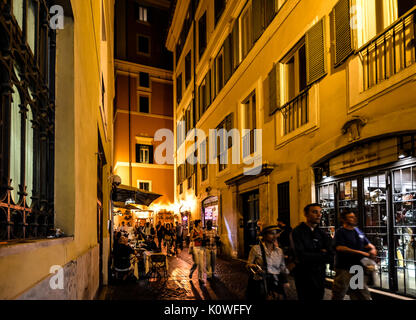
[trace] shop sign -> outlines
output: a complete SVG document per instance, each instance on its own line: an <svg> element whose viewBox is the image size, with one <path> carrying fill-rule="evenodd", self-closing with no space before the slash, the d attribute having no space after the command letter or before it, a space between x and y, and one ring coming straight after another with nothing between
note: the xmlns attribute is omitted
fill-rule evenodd
<svg viewBox="0 0 416 320"><path fill-rule="evenodd" d="M333 158L329 161L330 175L335 176L372 167L385 164L397 160L397 138L392 138L378 142L370 143L363 146L357 147L350 151Z"/></svg>

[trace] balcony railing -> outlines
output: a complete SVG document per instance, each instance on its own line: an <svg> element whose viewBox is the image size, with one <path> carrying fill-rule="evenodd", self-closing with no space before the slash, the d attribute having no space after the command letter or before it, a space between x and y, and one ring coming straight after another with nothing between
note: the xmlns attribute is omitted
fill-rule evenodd
<svg viewBox="0 0 416 320"><path fill-rule="evenodd" d="M280 109L283 116L284 136L294 131L304 125L308 123L309 119L309 109L308 101L309 93L309 87L308 87L294 98L287 103Z"/></svg>
<svg viewBox="0 0 416 320"><path fill-rule="evenodd" d="M245 158L249 156L255 152L255 130L251 130L244 135L246 136L243 136L243 158Z"/></svg>
<svg viewBox="0 0 416 320"><path fill-rule="evenodd" d="M411 11L399 19L380 34L358 50L362 59L363 69L363 87L364 91L391 77L404 69L415 63L415 55L416 51L415 40L415 16L416 8Z"/></svg>

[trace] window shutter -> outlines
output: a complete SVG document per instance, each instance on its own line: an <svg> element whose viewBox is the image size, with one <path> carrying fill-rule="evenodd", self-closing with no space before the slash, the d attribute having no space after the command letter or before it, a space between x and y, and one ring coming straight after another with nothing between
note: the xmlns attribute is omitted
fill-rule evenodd
<svg viewBox="0 0 416 320"><path fill-rule="evenodd" d="M149 146L149 163L152 164L153 164L154 158L154 149L153 145L151 146Z"/></svg>
<svg viewBox="0 0 416 320"><path fill-rule="evenodd" d="M270 71L269 76L269 115L273 115L280 106L280 65L278 64L274 64L273 69Z"/></svg>
<svg viewBox="0 0 416 320"><path fill-rule="evenodd" d="M232 32L232 66L234 72L237 68L239 63L239 25L238 20L236 20L233 27Z"/></svg>
<svg viewBox="0 0 416 320"><path fill-rule="evenodd" d="M351 28L350 23L351 19L350 12L350 4L349 0L340 0L335 6L333 11L335 30L335 66L338 66L348 58L353 51L352 46Z"/></svg>
<svg viewBox="0 0 416 320"><path fill-rule="evenodd" d="M232 74L232 36L231 34L225 39L224 46L224 68L225 72L224 77L224 86L230 78Z"/></svg>
<svg viewBox="0 0 416 320"><path fill-rule="evenodd" d="M140 161L140 145L138 144L136 144L136 163L139 163Z"/></svg>
<svg viewBox="0 0 416 320"><path fill-rule="evenodd" d="M204 111L207 110L208 106L210 105L211 99L211 80L210 69L207 73L206 78L206 83L205 88L206 92L205 97L206 101L205 102Z"/></svg>
<svg viewBox="0 0 416 320"><path fill-rule="evenodd" d="M255 43L261 35L263 31L264 27L264 0L254 0L256 1L252 1L252 27L253 43Z"/></svg>
<svg viewBox="0 0 416 320"><path fill-rule="evenodd" d="M307 84L309 85L318 80L325 75L325 52L324 29L324 23L323 18L311 28L306 34L306 44L307 66Z"/></svg>
<svg viewBox="0 0 416 320"><path fill-rule="evenodd" d="M265 26L268 26L271 22L275 16L276 12L277 12L275 4L276 4L276 0L265 0Z"/></svg>
<svg viewBox="0 0 416 320"><path fill-rule="evenodd" d="M233 129L233 112L226 117L225 129L228 131L226 132L228 132ZM233 137L228 137L228 148L231 148L233 143L232 138Z"/></svg>

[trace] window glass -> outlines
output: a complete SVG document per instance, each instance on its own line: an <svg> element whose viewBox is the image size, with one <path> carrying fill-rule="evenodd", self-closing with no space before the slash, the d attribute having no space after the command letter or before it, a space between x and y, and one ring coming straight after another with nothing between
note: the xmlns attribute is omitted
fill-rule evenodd
<svg viewBox="0 0 416 320"><path fill-rule="evenodd" d="M138 36L138 50L140 53L144 53L146 54L150 53L149 38L148 38L144 36Z"/></svg>
<svg viewBox="0 0 416 320"><path fill-rule="evenodd" d="M26 149L25 147L26 156L25 175L26 191L27 195L26 200L27 206L31 206L31 200L33 189L33 129L32 125L33 117L32 112L30 107L28 105L28 109L26 121Z"/></svg>
<svg viewBox="0 0 416 320"><path fill-rule="evenodd" d="M29 0L28 3L27 24L27 30L26 28L27 36L27 42L32 51L33 54L35 54L35 44L36 24L36 4L33 0Z"/></svg>
<svg viewBox="0 0 416 320"><path fill-rule="evenodd" d="M139 101L139 107L140 107L139 111L143 113L149 113L149 97L145 96L140 96Z"/></svg>
<svg viewBox="0 0 416 320"><path fill-rule="evenodd" d="M144 72L140 72L139 75L139 84L142 88L143 87L149 88L150 86L149 74Z"/></svg>
<svg viewBox="0 0 416 320"><path fill-rule="evenodd" d="M10 173L11 185L13 189L11 193L14 202L17 203L18 199L19 184L21 183L21 143L22 139L21 134L21 119L20 108L19 106L21 103L20 95L16 87L17 86L13 86L12 102L11 107L11 126L10 149Z"/></svg>
<svg viewBox="0 0 416 320"><path fill-rule="evenodd" d="M13 14L16 19L21 30L23 30L23 8L24 0L13 0Z"/></svg>

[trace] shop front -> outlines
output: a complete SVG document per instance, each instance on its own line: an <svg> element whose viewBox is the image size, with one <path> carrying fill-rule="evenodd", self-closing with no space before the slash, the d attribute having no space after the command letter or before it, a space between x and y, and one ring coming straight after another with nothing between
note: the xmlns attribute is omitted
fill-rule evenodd
<svg viewBox="0 0 416 320"><path fill-rule="evenodd" d="M368 238L377 248L379 268L375 288L389 291L413 297L416 297L416 264L415 260L416 246L416 179L415 134L410 134L369 140L363 143L353 145L324 160L314 166L316 182L316 195L323 208L323 214L321 226L326 229L331 236L340 225L338 214L344 210L350 210L356 213L359 223L358 227L366 234ZM334 272L328 267L328 276L333 276Z"/></svg>
<svg viewBox="0 0 416 320"><path fill-rule="evenodd" d="M201 206L202 211L201 215L202 219L203 227L205 227L208 220L211 220L214 228L218 228L218 198L217 196L213 196L208 198L207 198L203 201L202 202L202 208Z"/></svg>

